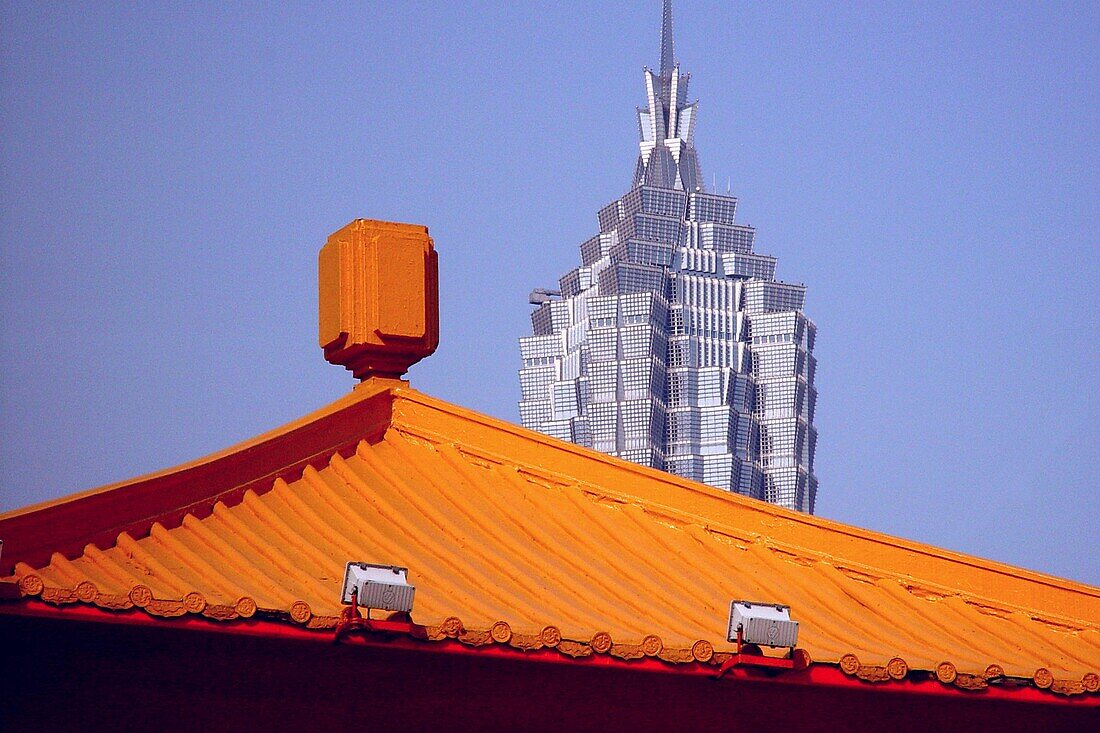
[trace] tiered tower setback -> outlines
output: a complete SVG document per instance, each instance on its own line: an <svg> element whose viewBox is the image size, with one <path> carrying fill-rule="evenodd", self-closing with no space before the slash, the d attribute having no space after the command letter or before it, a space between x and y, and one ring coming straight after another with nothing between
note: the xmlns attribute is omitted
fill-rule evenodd
<svg viewBox="0 0 1100 733"><path fill-rule="evenodd" d="M638 110L640 152L631 190L598 212L599 233L580 246L581 265L560 278L560 292L534 291L533 335L521 338L521 419L524 427L700 482L812 514L818 484L813 470L815 446L814 325L803 313L805 286L775 281L776 258L754 252L755 228L735 222L737 198L706 191L693 141L699 102L687 102L689 75L681 73L674 59L670 0L664 0L660 71L644 70L648 106Z"/></svg>

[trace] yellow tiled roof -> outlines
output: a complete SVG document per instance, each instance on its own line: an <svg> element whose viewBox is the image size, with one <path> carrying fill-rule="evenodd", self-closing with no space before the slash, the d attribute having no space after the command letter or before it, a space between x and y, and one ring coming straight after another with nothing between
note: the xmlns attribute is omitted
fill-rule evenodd
<svg viewBox="0 0 1100 733"><path fill-rule="evenodd" d="M1100 592L1097 588L870 532L720 491L548 438L423 395L408 387L383 387L393 410L383 434L366 436L290 478L252 486L237 499L185 514L180 522L156 521L144 537L121 533L113 546L89 546L70 560L57 553L43 568L19 563L14 574L26 594L57 602L83 601L109 607L139 606L154 614L202 613L221 619L275 611L314 628L331 628L342 608L339 602L344 563L362 561L407 566L416 591L415 622L439 629L454 616L467 628L487 630L503 620L517 638L536 639L545 627L557 627L562 638L586 642L605 631L620 648L660 647L687 660L693 647L724 649L729 600L739 598L788 604L800 625L799 645L817 662L838 663L847 671L874 670L899 657L912 669L934 670L949 661L961 675L982 676L990 665L1000 665L1008 676L1032 678L1041 667L1076 685L1100 669ZM373 396L369 381L339 405Z"/></svg>

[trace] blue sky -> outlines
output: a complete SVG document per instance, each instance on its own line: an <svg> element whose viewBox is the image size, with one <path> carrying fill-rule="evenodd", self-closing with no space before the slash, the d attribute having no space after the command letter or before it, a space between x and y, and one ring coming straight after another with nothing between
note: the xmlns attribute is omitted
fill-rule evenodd
<svg viewBox="0 0 1100 733"><path fill-rule="evenodd" d="M274 427L347 393L351 376L324 362L316 343L316 255L327 234L358 216L428 224L441 257L442 345L410 373L412 384L426 393L516 421L518 337L529 330L526 294L577 265L579 244L596 231L595 211L627 190L637 154L634 107L644 102L641 67L657 65L660 7L654 2L299 4L1 5L0 14L0 509L12 508L180 463ZM806 311L818 323L819 516L1098 584L1099 325L1100 7L1094 3L679 3L675 8L677 54L701 103L696 139L706 180L731 181L741 220L758 227L758 250L779 257L778 277L810 286Z"/></svg>

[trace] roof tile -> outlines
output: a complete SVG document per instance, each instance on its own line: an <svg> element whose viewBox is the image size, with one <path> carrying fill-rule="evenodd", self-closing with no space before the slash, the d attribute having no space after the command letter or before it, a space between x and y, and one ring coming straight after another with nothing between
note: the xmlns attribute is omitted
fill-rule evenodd
<svg viewBox="0 0 1100 733"><path fill-rule="evenodd" d="M455 636L466 644L507 643L522 648L551 646L570 656L605 652L626 660L654 655L670 661L711 660L731 647L723 640L730 598L747 598L787 603L800 624L800 645L816 662L839 664L845 672L870 680L902 679L911 670L954 671L950 684L982 686L991 665L1005 675L1045 682L1044 668L1061 691L1085 690L1100 665L1100 590L805 516L671 477L533 434L404 389L394 389L393 420L384 434L304 466L299 477L249 488L232 503L213 501L208 512L189 513L175 527L154 522L145 537L121 533L111 547L88 546L71 560L55 553L43 568L19 563L14 573L25 593L54 602L85 602L118 609L136 606L156 615L200 614L219 620L272 612L319 630L336 626L344 563L362 561L406 565L417 593L414 615L429 639Z"/></svg>

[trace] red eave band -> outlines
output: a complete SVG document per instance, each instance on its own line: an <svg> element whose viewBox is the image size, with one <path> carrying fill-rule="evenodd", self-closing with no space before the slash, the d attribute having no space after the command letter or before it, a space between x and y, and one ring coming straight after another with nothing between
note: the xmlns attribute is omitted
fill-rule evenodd
<svg viewBox="0 0 1100 733"><path fill-rule="evenodd" d="M808 669L777 673L744 667L731 669L724 677L732 681L785 686L819 686L863 690L877 693L973 699L1017 703L1100 708L1100 698L1093 695L1060 696L1029 686L992 685L979 691L967 691L929 679L910 679L879 684L865 682L844 674L835 664L813 663ZM257 618L232 622L217 622L190 615L169 619L155 619L137 610L111 611L81 604L59 607L36 600L24 600L0 604L0 619L4 614L55 620L178 630L217 635L221 634L283 640L289 644L304 643L331 645L335 642L333 632L313 630L297 624ZM550 649L520 650L504 645L469 646L452 639L428 642L405 636L363 634L348 638L343 643L359 647L400 649L418 653L484 657L529 661L536 664L581 665L640 672L713 678L716 672L714 667L698 664L668 664L650 656L628 661L607 655L594 655L573 660Z"/></svg>

